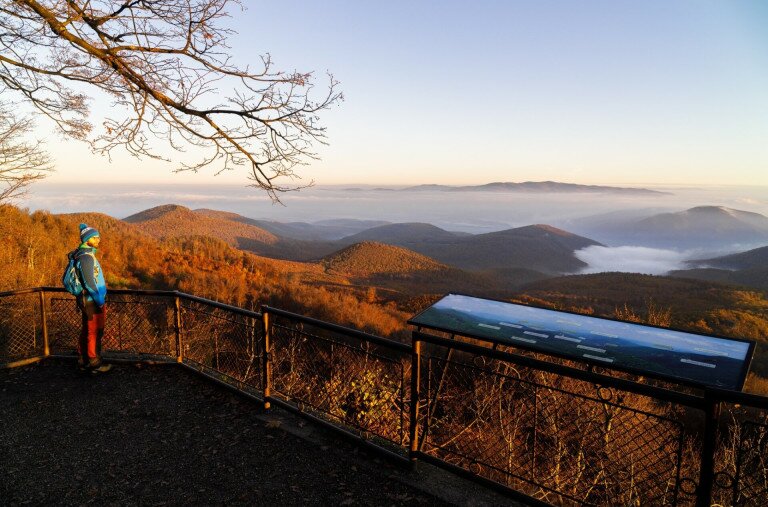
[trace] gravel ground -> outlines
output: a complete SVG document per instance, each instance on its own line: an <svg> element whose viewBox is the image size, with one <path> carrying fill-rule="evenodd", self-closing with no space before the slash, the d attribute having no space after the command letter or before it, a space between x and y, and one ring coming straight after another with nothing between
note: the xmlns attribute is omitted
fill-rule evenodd
<svg viewBox="0 0 768 507"><path fill-rule="evenodd" d="M173 505L247 505L273 503L281 505L428 505L454 503L477 506L512 502L492 494L463 492L464 498L442 494L435 496L415 486L414 474L329 433L277 409L265 414L261 407L177 367L116 365L111 372L93 378L77 373L72 362L54 360L0 372L0 505L46 504ZM449 479L460 491L467 486Z"/></svg>

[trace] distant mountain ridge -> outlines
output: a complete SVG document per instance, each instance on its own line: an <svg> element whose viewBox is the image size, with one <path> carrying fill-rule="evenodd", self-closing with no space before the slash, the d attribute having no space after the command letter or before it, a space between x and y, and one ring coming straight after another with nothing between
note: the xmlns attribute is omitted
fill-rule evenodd
<svg viewBox="0 0 768 507"><path fill-rule="evenodd" d="M663 245L669 245L690 248L710 245L714 239L718 244L751 244L768 241L768 218L761 214L733 209L721 206L699 206L680 212L658 214L639 221L627 228L627 232L637 240Z"/></svg>
<svg viewBox="0 0 768 507"><path fill-rule="evenodd" d="M364 241L372 241L403 246L416 242L450 241L460 236L428 223L412 222L410 223L399 223L383 225L371 228L350 236L342 238L341 242L348 244L356 243Z"/></svg>
<svg viewBox="0 0 768 507"><path fill-rule="evenodd" d="M762 268L768 268L768 246L765 246L738 253L723 256L715 258L689 261L689 264L702 265L705 267L712 267L735 270L739 270L764 267Z"/></svg>
<svg viewBox="0 0 768 507"><path fill-rule="evenodd" d="M768 290L768 246L747 251L715 258L687 261L692 269L673 271L669 275L701 280L738 285Z"/></svg>
<svg viewBox="0 0 768 507"><path fill-rule="evenodd" d="M643 217L636 214L620 213L614 218L607 214L600 215L587 220L577 220L567 225L570 229L614 246L625 245L680 249L710 249L721 252L726 245L734 249L741 245L744 249L768 243L768 218L762 214L719 206L698 206L681 211L656 213Z"/></svg>
<svg viewBox="0 0 768 507"><path fill-rule="evenodd" d="M453 248L445 248L431 252L415 249L445 263L468 269L481 270L513 267L529 269L551 274L576 272L587 265L573 255L575 251L590 246L603 246L597 242L548 225L537 224L507 230L459 238L453 244Z"/></svg>
<svg viewBox="0 0 768 507"><path fill-rule="evenodd" d="M603 246L598 242L546 225L539 224L472 236L457 235L430 224L420 223L407 223L377 227L343 239L342 243L350 244L365 241L374 241L404 247L460 269L476 271L521 268L547 273L564 273L575 272L587 265L573 255L574 251L590 246Z"/></svg>
<svg viewBox="0 0 768 507"><path fill-rule="evenodd" d="M208 209L197 209L193 212L213 217L222 218L255 226L281 237L298 240L313 241L333 241L365 230L374 227L389 224L389 222L376 220L337 219L323 220L312 222L283 222L253 219L234 213Z"/></svg>
<svg viewBox="0 0 768 507"><path fill-rule="evenodd" d="M299 240L279 233L280 228L291 224L273 223L272 232L263 226L265 221L253 220L234 213L205 209L193 211L178 205L163 205L127 217L124 221L135 225L144 232L160 239L190 236L209 236L225 241L235 247L272 258L305 262L318 260L353 244L372 242L404 248L442 264L461 270L487 274L491 273L508 283L517 284L551 274L573 273L587 266L573 254L577 250L600 243L548 225L541 224L477 235L453 233L427 223L402 223L379 225L334 241ZM329 227L363 227L366 222L354 221L330 222ZM415 266L419 264L411 258L408 262ZM406 258L406 251L400 251Z"/></svg>
<svg viewBox="0 0 768 507"><path fill-rule="evenodd" d="M542 193L608 193L628 195L671 195L670 193L641 188L604 186L598 185L586 185L546 181L535 182L531 181L524 182L495 182L481 185L455 186L432 184L419 185L402 189L404 191L436 191L459 192L519 192Z"/></svg>

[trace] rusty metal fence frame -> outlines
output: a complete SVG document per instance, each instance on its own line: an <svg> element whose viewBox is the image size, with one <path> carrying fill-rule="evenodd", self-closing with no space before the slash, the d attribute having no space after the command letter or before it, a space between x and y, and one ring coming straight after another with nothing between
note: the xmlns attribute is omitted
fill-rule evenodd
<svg viewBox="0 0 768 507"><path fill-rule="evenodd" d="M275 308L264 306L262 310L267 354L264 397L266 405L272 403L321 423L334 425L348 436L359 440L403 463L409 462L408 455L409 418L411 401L409 376L411 349L409 345ZM298 375L303 378L304 389L293 389L290 379ZM346 365L354 365L345 371L338 369L340 357Z"/></svg>
<svg viewBox="0 0 768 507"><path fill-rule="evenodd" d="M499 467L489 458L494 442L462 449L438 440L446 434L446 407L457 407L487 423L470 400L450 400L444 389L450 382L468 389L487 380L500 388L516 388L516 394L506 393L504 415L512 414L510 407L533 422L533 435L529 440L532 456L521 455L535 471L546 443L536 432L537 417L543 417L545 404L554 402L542 393L570 400L565 406L592 405L641 421L652 435L618 450L658 461L649 445L669 449L660 479L669 489L650 503L674 505L768 505L768 398L744 393L712 389L695 392L682 392L541 360L537 358L414 331L409 345L264 305L258 313L174 291L111 290L108 296L108 320L104 349L106 360L151 361L178 365L263 404L265 408L276 405L328 427L402 463L428 462L471 478L533 504L592 504L590 498L560 491L539 478ZM51 357L73 358L81 322L74 298L59 288L44 287L0 293L0 367L22 366ZM623 401L628 396L643 397L676 410L653 412ZM310 377L311 389L292 387L290 375ZM562 379L588 388L569 389L545 379ZM355 363L355 372L344 376L339 369L342 361ZM694 457L695 467L682 470L681 453ZM695 435L695 445L682 450L684 436ZM687 414L687 424L675 419L675 411ZM520 372L537 372L537 380ZM648 504L638 497L630 500Z"/></svg>

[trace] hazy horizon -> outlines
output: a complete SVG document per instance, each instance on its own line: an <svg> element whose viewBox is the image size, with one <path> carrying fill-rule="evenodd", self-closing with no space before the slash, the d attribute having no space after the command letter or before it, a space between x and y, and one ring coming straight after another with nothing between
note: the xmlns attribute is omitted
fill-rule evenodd
<svg viewBox="0 0 768 507"><path fill-rule="evenodd" d="M480 0L476 2L439 1L370 3L335 0L321 3L301 1L234 10L226 25L237 33L228 38L233 64L259 64L261 54L269 53L278 70L314 71L321 88L326 69L339 80L346 101L320 115L330 144L316 146L320 159L298 169L304 183L413 185L423 183L468 184L496 181L552 180L588 184L632 185L667 184L768 184L768 29L768 3L760 1L716 2L650 0L642 3L599 0L587 3ZM46 140L58 171L51 179L56 183L84 181L189 184L246 184L246 167L214 177L216 166L197 174L176 175L172 171L195 150L179 154L152 140L169 162L135 158L118 150L112 154L113 161L91 154L86 144L64 141L42 117L38 135ZM111 97L97 96L92 101L97 136L103 116L117 111ZM225 83L211 94L219 100L232 95ZM290 31L281 20L290 20Z"/></svg>
<svg viewBox="0 0 768 507"><path fill-rule="evenodd" d="M627 195L600 193L463 192L459 194L436 191L410 192L382 192L373 189L399 186L363 184L320 185L280 195L284 205L275 204L259 190L238 185L168 184L63 184L44 181L31 186L27 197L17 201L18 205L32 210L43 209L56 213L94 211L120 218L163 204L178 204L192 209L209 208L237 213L250 218L284 222L347 218L383 220L393 222L429 222L444 228L467 232L486 232L535 223L568 223L574 219L607 213L631 213L639 210L678 211L697 206L720 206L768 215L768 186L709 186L705 185L669 186L645 186L641 188L669 192L669 195Z"/></svg>

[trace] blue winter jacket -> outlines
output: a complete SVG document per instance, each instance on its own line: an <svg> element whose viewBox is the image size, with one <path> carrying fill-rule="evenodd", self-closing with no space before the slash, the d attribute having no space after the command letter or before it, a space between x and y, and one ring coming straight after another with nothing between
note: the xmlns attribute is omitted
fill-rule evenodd
<svg viewBox="0 0 768 507"><path fill-rule="evenodd" d="M85 296L88 301L92 301L99 307L104 305L107 289L102 269L98 261L95 256L97 249L87 246L82 246L73 252L75 258L78 262L80 278L85 290L84 291Z"/></svg>

